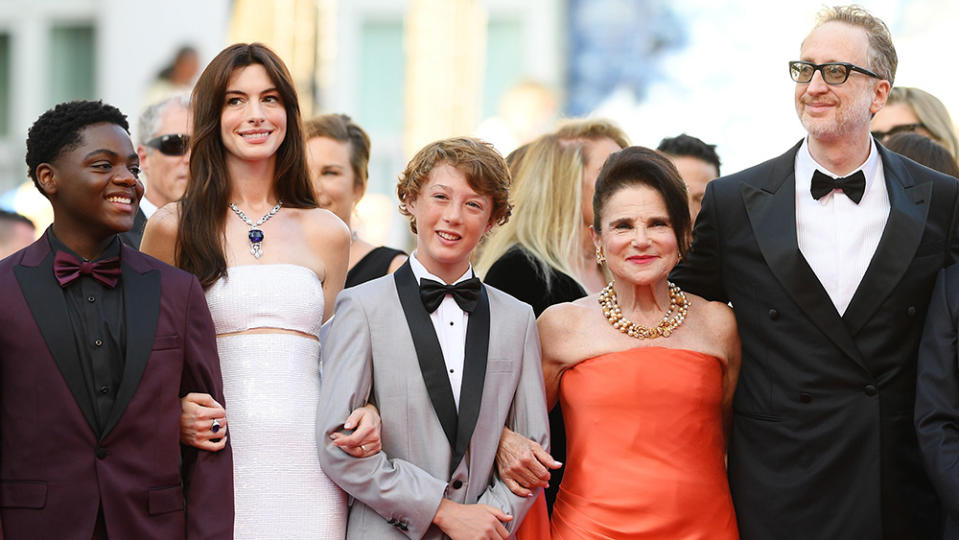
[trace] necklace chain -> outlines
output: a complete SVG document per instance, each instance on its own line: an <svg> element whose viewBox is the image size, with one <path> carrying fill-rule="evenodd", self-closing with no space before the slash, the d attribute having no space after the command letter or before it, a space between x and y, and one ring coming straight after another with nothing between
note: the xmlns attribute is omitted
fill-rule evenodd
<svg viewBox="0 0 959 540"><path fill-rule="evenodd" d="M598 300L604 315L612 326L628 336L639 339L651 339L659 337L669 337L671 333L683 323L689 307L689 302L684 292L676 284L666 281L669 288L670 305L663 319L655 327L649 327L635 323L623 317L612 282L611 282L600 292Z"/></svg>
<svg viewBox="0 0 959 540"><path fill-rule="evenodd" d="M276 214L282 206L282 201L279 201L268 213L263 216L254 224L238 206L231 202L229 205L230 209L243 221L250 227L253 228L258 227L264 223Z"/></svg>

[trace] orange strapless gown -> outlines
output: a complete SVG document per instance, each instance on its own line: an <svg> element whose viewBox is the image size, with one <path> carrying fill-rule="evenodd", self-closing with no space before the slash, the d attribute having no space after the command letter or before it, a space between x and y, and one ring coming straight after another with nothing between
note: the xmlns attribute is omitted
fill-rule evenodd
<svg viewBox="0 0 959 540"><path fill-rule="evenodd" d="M738 531L726 475L721 410L722 385L725 367L721 360L705 354L687 350L646 347L611 353L588 359L567 370L562 376L560 394L567 433L567 456L566 471L553 510L551 528L553 540L585 539L704 539L717 540L738 539Z"/></svg>

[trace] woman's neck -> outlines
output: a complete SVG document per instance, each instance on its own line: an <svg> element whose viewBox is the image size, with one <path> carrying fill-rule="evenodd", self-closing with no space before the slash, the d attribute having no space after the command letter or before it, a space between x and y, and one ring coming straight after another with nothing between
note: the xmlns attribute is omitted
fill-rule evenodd
<svg viewBox="0 0 959 540"><path fill-rule="evenodd" d="M628 319L643 324L655 324L662 320L670 305L670 299L668 283L665 278L654 283L646 284L630 284L623 281L614 282L613 288L616 294L619 306L623 314Z"/></svg>
<svg viewBox="0 0 959 540"><path fill-rule="evenodd" d="M230 181L230 201L244 208L254 208L271 207L278 202L275 190L275 157L270 159L252 162L234 159L228 160L226 166Z"/></svg>

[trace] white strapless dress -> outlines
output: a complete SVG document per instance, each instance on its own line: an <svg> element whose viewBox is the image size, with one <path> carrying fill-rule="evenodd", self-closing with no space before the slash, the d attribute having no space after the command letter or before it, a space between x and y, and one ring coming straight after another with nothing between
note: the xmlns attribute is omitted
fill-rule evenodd
<svg viewBox="0 0 959 540"><path fill-rule="evenodd" d="M217 337L234 463L235 539L341 539L345 537L347 510L346 495L321 471L315 429L320 380L320 341L309 337L290 334L265 333ZM256 328L279 328L293 330L319 338L324 306L322 284L313 271L306 267L288 264L231 266L227 275L208 289L206 296L218 335Z"/></svg>

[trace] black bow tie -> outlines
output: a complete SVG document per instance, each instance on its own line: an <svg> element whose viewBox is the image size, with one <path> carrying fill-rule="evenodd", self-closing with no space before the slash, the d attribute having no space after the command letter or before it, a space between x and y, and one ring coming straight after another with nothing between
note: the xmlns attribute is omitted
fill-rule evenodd
<svg viewBox="0 0 959 540"><path fill-rule="evenodd" d="M812 178L811 191L813 198L817 200L836 189L843 191L847 197L857 204L861 201L865 188L865 176L862 169L849 176L835 179L816 169Z"/></svg>
<svg viewBox="0 0 959 540"><path fill-rule="evenodd" d="M430 279L422 278L420 282L420 296L426 310L431 313L437 309L447 294L451 294L460 308L469 313L475 309L479 300L481 287L481 281L476 276L453 285L446 285Z"/></svg>

